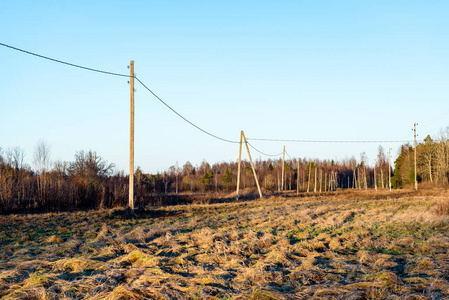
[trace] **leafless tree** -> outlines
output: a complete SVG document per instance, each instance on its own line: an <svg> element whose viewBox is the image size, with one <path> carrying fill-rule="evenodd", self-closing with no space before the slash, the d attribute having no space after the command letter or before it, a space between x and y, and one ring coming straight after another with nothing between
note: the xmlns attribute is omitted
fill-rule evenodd
<svg viewBox="0 0 449 300"><path fill-rule="evenodd" d="M436 170L435 174L437 184L440 186L446 185L448 183L449 165L448 166L449 158L449 127L444 130L441 130L439 135L437 139L437 142L435 146L435 158Z"/></svg>
<svg viewBox="0 0 449 300"><path fill-rule="evenodd" d="M388 173L388 169L386 169L386 166L388 166L388 162L386 158L386 156L384 150L382 146L379 146L378 150L377 161L380 171L380 182L381 188L385 188L384 179L384 172Z"/></svg>
<svg viewBox="0 0 449 300"><path fill-rule="evenodd" d="M24 162L25 154L24 150L17 146L16 147L8 149L7 154L7 156L11 162L11 163L16 170L19 170L23 168L24 166Z"/></svg>
<svg viewBox="0 0 449 300"><path fill-rule="evenodd" d="M436 151L436 147L435 143L432 138L428 135L424 140L424 143L420 145L420 150L418 162L419 162L421 169L421 173L428 177L431 183L432 181L433 183L433 166L435 158Z"/></svg>
<svg viewBox="0 0 449 300"><path fill-rule="evenodd" d="M365 191L367 188L367 184L366 167L367 157L365 152L363 152L359 155L361 155L361 160L360 167L362 170L362 174L364 181L364 187Z"/></svg>
<svg viewBox="0 0 449 300"><path fill-rule="evenodd" d="M46 173L51 167L50 158L50 148L47 143L43 140L40 140L37 144L34 153L33 158L33 162L35 166L37 174L42 175Z"/></svg>
<svg viewBox="0 0 449 300"><path fill-rule="evenodd" d="M47 196L46 189L46 174L50 167L50 148L45 141L41 140L37 144L34 153L33 158L33 162L35 166L36 170L36 175L37 173L36 179L38 190L38 200L41 206L45 204Z"/></svg>

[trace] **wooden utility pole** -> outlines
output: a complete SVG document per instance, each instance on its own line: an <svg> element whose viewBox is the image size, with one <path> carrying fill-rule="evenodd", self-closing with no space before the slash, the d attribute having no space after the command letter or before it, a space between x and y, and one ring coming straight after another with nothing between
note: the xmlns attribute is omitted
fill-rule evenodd
<svg viewBox="0 0 449 300"><path fill-rule="evenodd" d="M252 159L250 153L250 152L245 135L244 134L242 130L242 135L245 142L246 147L248 152L248 154L250 161L253 172L257 187L259 192L260 198L262 198L262 194L257 177L257 176Z"/></svg>
<svg viewBox="0 0 449 300"><path fill-rule="evenodd" d="M310 184L311 168L312 166L310 162L309 163L309 168L308 172L309 170L308 177L308 182L307 189L307 193L309 193L310 188Z"/></svg>
<svg viewBox="0 0 449 300"><path fill-rule="evenodd" d="M129 208L134 211L134 153L134 61L131 61L130 64L130 151L129 174Z"/></svg>
<svg viewBox="0 0 449 300"><path fill-rule="evenodd" d="M357 182L356 179L356 167L354 167L353 172L353 181L352 188L355 189L356 187Z"/></svg>
<svg viewBox="0 0 449 300"><path fill-rule="evenodd" d="M240 142L239 153L238 170L237 183L236 198L238 201L239 193L240 175L241 169L241 159L242 145L243 131L241 131Z"/></svg>
<svg viewBox="0 0 449 300"><path fill-rule="evenodd" d="M245 143L248 153L251 165L255 180L258 190L261 199L262 197L262 193L259 184L254 166L252 160L246 138L243 131L241 131L240 141L239 156L238 171L237 186L236 197L238 200L239 194L239 187L241 168L240 169L241 161L242 141L243 139L245 142Z"/></svg>
<svg viewBox="0 0 449 300"><path fill-rule="evenodd" d="M374 174L374 184L376 192L377 192L377 188L376 175L376 168L375 170L376 166L376 162L374 159L374 164L373 168Z"/></svg>
<svg viewBox="0 0 449 300"><path fill-rule="evenodd" d="M358 189L361 190L361 181L360 177L361 177L360 169L359 167L357 172L358 174Z"/></svg>
<svg viewBox="0 0 449 300"><path fill-rule="evenodd" d="M367 190L367 181L366 168L368 167L364 166L364 171L363 169L364 175L364 189Z"/></svg>
<svg viewBox="0 0 449 300"><path fill-rule="evenodd" d="M282 167L281 185L281 192L283 192L284 188L284 169L285 153L285 146L284 144L283 151Z"/></svg>
<svg viewBox="0 0 449 300"><path fill-rule="evenodd" d="M381 179L381 187L382 189L385 188L383 176L383 165L384 164L380 163Z"/></svg>
<svg viewBox="0 0 449 300"><path fill-rule="evenodd" d="M320 169L320 194L322 191L322 169Z"/></svg>
<svg viewBox="0 0 449 300"><path fill-rule="evenodd" d="M325 180L324 185L324 192L327 192L327 172L325 172L324 177L324 182Z"/></svg>
<svg viewBox="0 0 449 300"><path fill-rule="evenodd" d="M303 172L302 173L302 183L301 188L305 189L306 187L306 171L305 171Z"/></svg>
<svg viewBox="0 0 449 300"><path fill-rule="evenodd" d="M315 166L314 181L315 181L314 186L314 191L316 194L317 190L317 169Z"/></svg>
<svg viewBox="0 0 449 300"><path fill-rule="evenodd" d="M297 195L299 195L299 158L298 156L297 165Z"/></svg>
<svg viewBox="0 0 449 300"><path fill-rule="evenodd" d="M391 193L391 148L389 148L389 189Z"/></svg>
<svg viewBox="0 0 449 300"><path fill-rule="evenodd" d="M417 136L416 131L416 126L419 124L415 123L414 124L414 174L415 186L415 190L418 190L417 173L417 145L416 140Z"/></svg>

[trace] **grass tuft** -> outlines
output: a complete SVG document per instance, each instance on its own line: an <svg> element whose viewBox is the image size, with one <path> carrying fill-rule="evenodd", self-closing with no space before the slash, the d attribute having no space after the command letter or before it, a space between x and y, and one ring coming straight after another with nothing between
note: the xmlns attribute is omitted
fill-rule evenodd
<svg viewBox="0 0 449 300"><path fill-rule="evenodd" d="M49 237L44 239L45 242L50 243L62 243L63 241L63 239L54 235L53 235Z"/></svg>

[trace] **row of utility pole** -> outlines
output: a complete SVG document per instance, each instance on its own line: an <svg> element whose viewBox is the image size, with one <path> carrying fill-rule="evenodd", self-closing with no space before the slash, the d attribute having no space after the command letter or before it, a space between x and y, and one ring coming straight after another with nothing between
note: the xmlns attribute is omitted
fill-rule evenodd
<svg viewBox="0 0 449 300"><path fill-rule="evenodd" d="M129 66L130 72L130 147L129 174L129 208L134 211L134 76L134 61L131 61ZM245 142L253 173L260 197L262 199L262 194L257 177L246 138L243 131L241 131L240 141L238 169L237 184L236 197L238 200L239 194L239 189L241 166L242 142ZM416 136L417 138L416 129L417 123L414 123L414 170L415 190L418 189L416 166ZM285 144L283 148L282 169L281 193L284 191L284 176L285 154ZM389 148L389 188L391 192L391 148ZM375 166L374 169L374 177L376 192L377 190L376 178L375 171ZM299 194L299 177L298 175L297 190L297 194ZM299 169L299 158L297 164L298 171ZM309 172L309 178L310 176L310 170ZM315 172L316 174L316 167Z"/></svg>

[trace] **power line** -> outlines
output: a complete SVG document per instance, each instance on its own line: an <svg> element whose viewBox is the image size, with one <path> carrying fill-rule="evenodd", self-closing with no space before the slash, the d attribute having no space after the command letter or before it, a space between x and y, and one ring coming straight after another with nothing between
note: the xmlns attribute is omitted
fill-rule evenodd
<svg viewBox="0 0 449 300"><path fill-rule="evenodd" d="M445 109L444 111L436 115L431 118L424 121L422 121L418 122L422 125L419 127L423 128L427 127L432 124L444 117L445 117L446 114L449 113L449 109Z"/></svg>
<svg viewBox="0 0 449 300"><path fill-rule="evenodd" d="M405 143L412 142L412 141L404 140L400 140L384 141L376 140L371 141L367 140L351 140L353 141L347 140L307 140L285 139L279 139L257 138L247 138L247 140L259 141L276 142L285 142L306 143Z"/></svg>
<svg viewBox="0 0 449 300"><path fill-rule="evenodd" d="M32 52L28 51L15 47L2 43L0 45L14 50L34 56L44 59L59 63L70 66L86 70L105 74L114 76L127 77L131 77L130 75L120 74L92 68L83 66L52 58ZM190 121L183 116L167 104L150 89L140 80L135 76L133 77L141 84L155 97L167 107L184 120L199 130L215 138L226 142L233 143L238 143L240 142L228 140L215 135L201 128Z"/></svg>
<svg viewBox="0 0 449 300"><path fill-rule="evenodd" d="M86 67L79 65L59 60L45 56L28 51L5 44L1 43L0 44L0 45L11 49L25 53L31 55L48 60L59 63L74 67L91 71L105 74L110 75L124 77L130 77L130 75L128 75L117 73L110 72L92 68Z"/></svg>
<svg viewBox="0 0 449 300"><path fill-rule="evenodd" d="M291 161L292 159L290 155L289 155L287 151L285 151L287 155L290 159Z"/></svg>
<svg viewBox="0 0 449 300"><path fill-rule="evenodd" d="M247 141L247 144L251 147L256 151L263 155L271 157L279 156L284 152L281 152L277 154L268 154L261 151L256 148L251 144Z"/></svg>
<svg viewBox="0 0 449 300"><path fill-rule="evenodd" d="M157 95L142 82L141 80L134 76L135 79L146 89L157 99L173 112L185 121L194 127L206 134L222 141L230 143L239 143L238 141L234 141L222 138L211 133L207 131L196 125L183 116L165 102Z"/></svg>
<svg viewBox="0 0 449 300"><path fill-rule="evenodd" d="M106 71L83 66L52 58L5 44L0 42L0 45L17 51L41 58L69 66L113 76L126 77L128 78L132 76L129 75L111 72ZM274 142L285 142L308 143L408 143L413 141L402 140L388 141L370 141L366 140L362 141L355 141L321 140L306 140L284 139L251 138L246 139L249 140L265 141ZM206 134L219 140L230 143L239 143L238 141L234 141L222 138L207 131L198 126L183 116L165 102L150 89L140 80L135 76L133 77L156 98L168 108L189 124ZM262 154L268 156L279 156L280 154L273 155L264 153L248 143L253 149Z"/></svg>

